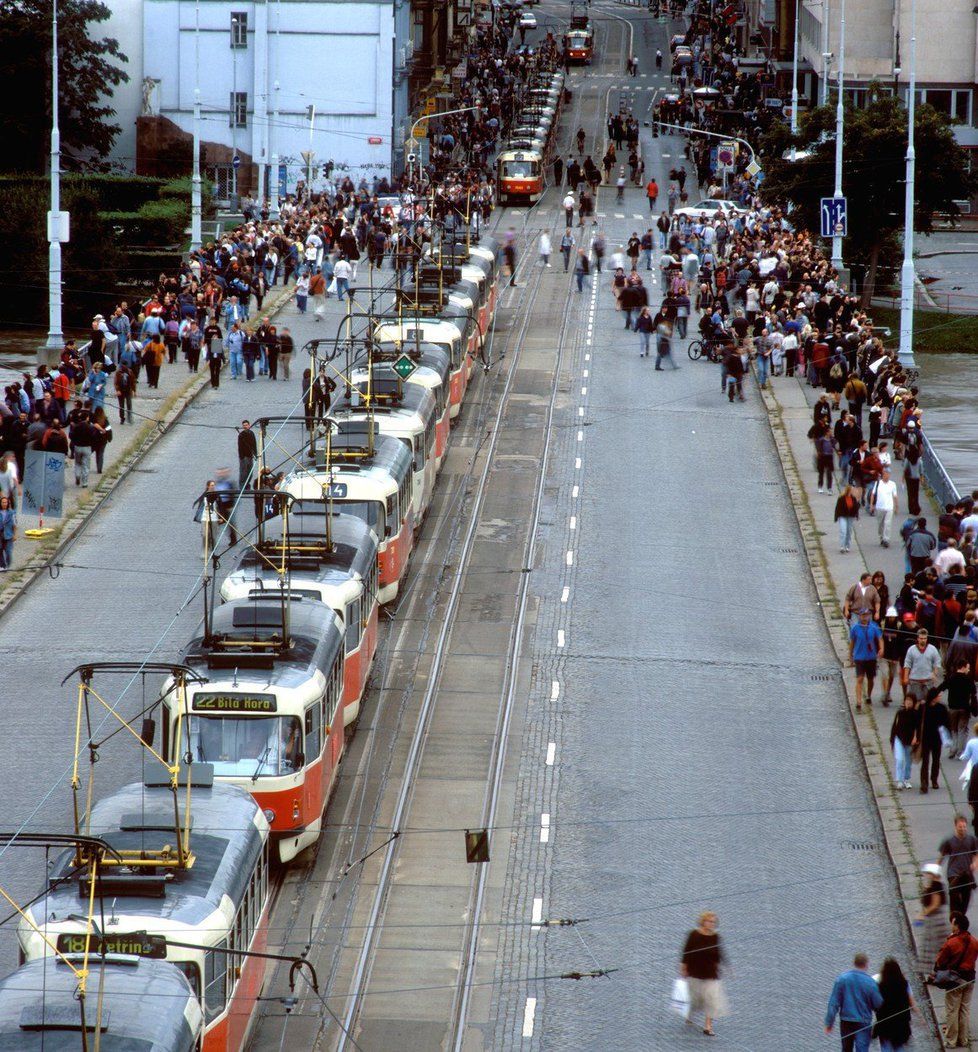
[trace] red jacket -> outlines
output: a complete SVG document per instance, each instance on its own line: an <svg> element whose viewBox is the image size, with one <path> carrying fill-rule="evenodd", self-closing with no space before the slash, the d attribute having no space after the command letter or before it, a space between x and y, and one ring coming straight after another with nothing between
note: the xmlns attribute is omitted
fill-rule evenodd
<svg viewBox="0 0 978 1052"><path fill-rule="evenodd" d="M950 969L955 971L968 981L974 981L976 961L978 961L978 940L968 932L959 932L948 937L935 960L935 971L943 969Z"/></svg>

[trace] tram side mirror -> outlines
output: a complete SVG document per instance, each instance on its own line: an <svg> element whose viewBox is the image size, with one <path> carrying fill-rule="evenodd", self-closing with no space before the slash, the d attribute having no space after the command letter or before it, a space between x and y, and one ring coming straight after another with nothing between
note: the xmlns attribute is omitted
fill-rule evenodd
<svg viewBox="0 0 978 1052"><path fill-rule="evenodd" d="M145 718L142 723L140 734L140 738L147 747L152 748L155 737L156 722L151 718Z"/></svg>

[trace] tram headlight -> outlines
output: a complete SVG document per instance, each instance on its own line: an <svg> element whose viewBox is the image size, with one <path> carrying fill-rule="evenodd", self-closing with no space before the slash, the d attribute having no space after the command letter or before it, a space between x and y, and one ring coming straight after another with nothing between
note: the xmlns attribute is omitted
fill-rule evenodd
<svg viewBox="0 0 978 1052"><path fill-rule="evenodd" d="M300 817L300 804L298 800L293 801L293 820L298 821Z"/></svg>
<svg viewBox="0 0 978 1052"><path fill-rule="evenodd" d="M275 810L269 808L263 809L263 813L270 825L274 823L276 816Z"/></svg>

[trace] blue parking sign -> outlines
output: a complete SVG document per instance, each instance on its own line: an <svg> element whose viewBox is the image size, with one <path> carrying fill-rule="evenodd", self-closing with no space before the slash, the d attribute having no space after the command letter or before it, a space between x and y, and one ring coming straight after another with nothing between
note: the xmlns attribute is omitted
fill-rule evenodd
<svg viewBox="0 0 978 1052"><path fill-rule="evenodd" d="M837 236L845 237L847 233L847 201L845 197L830 197L821 199L821 237L830 238Z"/></svg>

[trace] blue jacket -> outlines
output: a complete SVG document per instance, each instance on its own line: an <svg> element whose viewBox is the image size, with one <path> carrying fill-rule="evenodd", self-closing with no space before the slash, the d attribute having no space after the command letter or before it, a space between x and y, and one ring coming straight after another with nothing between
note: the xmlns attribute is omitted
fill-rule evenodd
<svg viewBox="0 0 978 1052"><path fill-rule="evenodd" d="M867 1025L872 1022L873 1014L884 1002L876 981L864 971L856 969L850 969L839 976L836 980L828 1002L825 1023L827 1027L833 1025L837 1016L846 1021L861 1023Z"/></svg>

